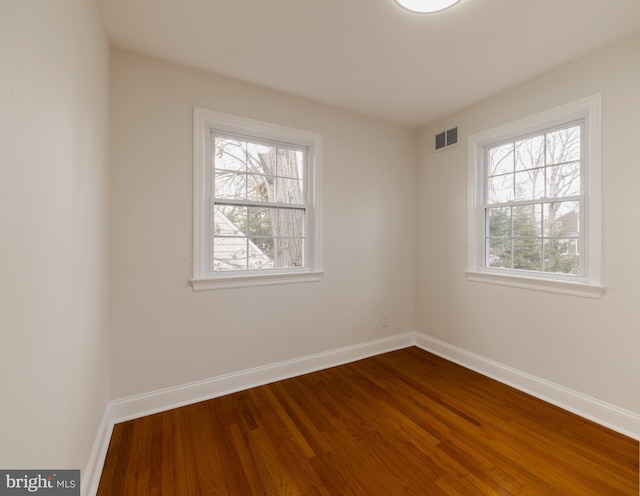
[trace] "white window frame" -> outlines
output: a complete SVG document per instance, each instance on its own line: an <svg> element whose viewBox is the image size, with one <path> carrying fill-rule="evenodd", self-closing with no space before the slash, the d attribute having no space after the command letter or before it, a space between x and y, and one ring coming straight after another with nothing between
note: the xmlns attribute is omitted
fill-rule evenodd
<svg viewBox="0 0 640 496"><path fill-rule="evenodd" d="M191 280L194 291L309 282L319 281L323 275L321 241L321 168L322 138L320 134L195 107L193 113L193 276ZM305 215L305 266L293 268L277 268L235 271L215 271L210 267L212 258L211 241L210 175L212 166L211 161L211 137L213 132L225 133L242 136L251 139L264 140L306 148L308 161L305 179L306 190Z"/></svg>
<svg viewBox="0 0 640 496"><path fill-rule="evenodd" d="M467 235L468 247L466 276L470 281L591 298L600 298L604 292L602 281L602 240L601 185L602 181L601 164L601 95L597 94L510 123L469 136L468 195L468 230ZM584 276L579 277L536 272L529 274L525 271L489 268L485 264L484 255L485 223L482 206L485 177L485 150L488 146L574 122L582 119L584 123L583 150L583 169L581 176L583 182L584 234Z"/></svg>

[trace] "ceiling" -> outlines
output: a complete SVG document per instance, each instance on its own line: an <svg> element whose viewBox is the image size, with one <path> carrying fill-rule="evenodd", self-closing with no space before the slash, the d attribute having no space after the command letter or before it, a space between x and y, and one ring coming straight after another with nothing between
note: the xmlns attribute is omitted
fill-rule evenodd
<svg viewBox="0 0 640 496"><path fill-rule="evenodd" d="M98 0L109 39L113 46L198 68L412 127L422 126L461 108L590 52L640 31L640 0L463 0L452 8L436 14L413 14L401 8L392 0Z"/></svg>

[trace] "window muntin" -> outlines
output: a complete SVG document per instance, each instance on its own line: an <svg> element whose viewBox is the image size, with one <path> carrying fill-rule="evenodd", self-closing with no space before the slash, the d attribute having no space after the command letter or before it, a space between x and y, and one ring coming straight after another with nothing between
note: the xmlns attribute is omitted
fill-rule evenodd
<svg viewBox="0 0 640 496"><path fill-rule="evenodd" d="M468 281L589 298L600 298L606 289L602 286L602 166L601 162L602 120L602 98L599 93L524 118L473 134L469 136L468 188L467 263L466 277ZM575 243L576 236L568 235L560 247L548 246L559 241L551 233L552 225L546 225L545 236L533 237L547 243L546 265L555 263L550 255L556 250L561 253L578 253L581 259L581 275L566 274L567 269L559 273L507 268L514 265L505 259L504 267L487 266L487 229L491 227L486 208L504 209L493 211L493 250L508 250L512 241L512 224L513 208L520 205L534 209L529 214L530 224L536 226L539 218L542 224L543 210L547 204L579 197L577 224L570 226L568 217L565 227L573 227L579 233L580 243ZM536 162L524 156L517 166L501 159L516 142L536 137L531 147L542 146L542 135L577 124L581 124L581 141L579 154L580 170L580 191L576 194L577 182L573 182L570 196L563 198L547 198L541 188L537 182L528 189L527 197L534 200L517 200L515 187L497 194L508 197L489 201L488 170L494 176L510 173L513 165L513 177L502 179L505 184L515 180L515 173L535 168ZM546 166L568 167L577 160L575 147L573 153L567 153L564 160L545 155ZM490 160L486 152L493 147L493 171L489 166ZM562 206L573 209L573 205Z"/></svg>
<svg viewBox="0 0 640 496"><path fill-rule="evenodd" d="M211 186L210 199L213 212L213 225L210 270L214 272L225 271L279 269L304 267L306 260L306 241L308 148L225 134L212 130L211 135Z"/></svg>
<svg viewBox="0 0 640 496"><path fill-rule="evenodd" d="M586 167L584 119L506 141L484 145L483 170L484 183L481 212L484 229L483 264L488 269L522 271L571 277L585 277L584 250L584 193L586 185Z"/></svg>
<svg viewBox="0 0 640 496"><path fill-rule="evenodd" d="M321 219L321 186L322 136L316 133L194 107L193 216L193 275L191 282L195 291L318 281L322 278Z"/></svg>

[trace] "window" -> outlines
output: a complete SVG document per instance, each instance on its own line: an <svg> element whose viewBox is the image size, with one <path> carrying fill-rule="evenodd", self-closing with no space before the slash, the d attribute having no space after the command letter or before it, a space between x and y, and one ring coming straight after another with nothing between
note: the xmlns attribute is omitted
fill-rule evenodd
<svg viewBox="0 0 640 496"><path fill-rule="evenodd" d="M319 184L321 138L318 134L196 108L194 114L194 272L192 283L195 290L314 281L321 277Z"/></svg>
<svg viewBox="0 0 640 496"><path fill-rule="evenodd" d="M600 195L600 99L598 95L501 127L469 137L470 151L469 259L467 275L471 280L592 297L601 296Z"/></svg>

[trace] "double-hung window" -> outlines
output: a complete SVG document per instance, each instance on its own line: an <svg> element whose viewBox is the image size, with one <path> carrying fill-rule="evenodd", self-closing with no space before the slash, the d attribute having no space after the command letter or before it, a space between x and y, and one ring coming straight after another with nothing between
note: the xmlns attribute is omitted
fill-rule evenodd
<svg viewBox="0 0 640 496"><path fill-rule="evenodd" d="M512 124L470 136L469 278L480 281L594 297L601 295L600 251L600 197L599 130L600 98L596 96L555 109Z"/></svg>
<svg viewBox="0 0 640 496"><path fill-rule="evenodd" d="M319 240L320 235L319 180L321 138L318 134L201 109L194 109L194 269L193 286L196 290L311 281L318 280L321 274Z"/></svg>

